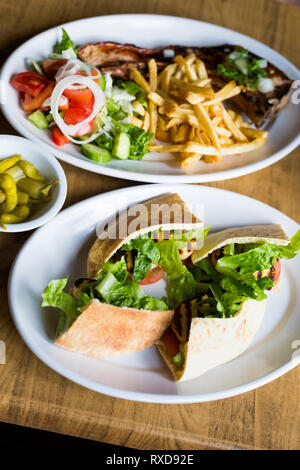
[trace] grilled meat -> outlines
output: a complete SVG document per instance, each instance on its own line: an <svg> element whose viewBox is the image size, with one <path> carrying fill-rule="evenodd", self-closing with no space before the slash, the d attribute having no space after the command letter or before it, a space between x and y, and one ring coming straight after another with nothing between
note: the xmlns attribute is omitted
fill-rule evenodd
<svg viewBox="0 0 300 470"><path fill-rule="evenodd" d="M206 66L214 88L219 89L223 87L230 79L218 76L217 71L217 66L226 62L226 57L232 52L241 48L241 46L225 45L210 47L190 47L173 45L157 48L150 49L146 48L140 48L130 44L121 44L110 42L100 42L95 44L88 44L81 47L78 52L79 57L91 65L98 66L103 73L108 72L114 77L129 79L129 65L136 67L140 72L147 76L148 72L147 65L148 60L152 57L156 59L158 66L158 70L162 70L167 64L171 63L175 55L180 55L185 56L193 53L198 57L202 59ZM245 87L241 93L230 100L240 107L256 126L260 127L268 121L272 120L281 109L288 103L291 91L292 80L283 72L273 65L269 63L266 69L267 74L272 70L272 79L275 86L273 91L263 93L255 89ZM251 53L252 57L259 58L259 57Z"/></svg>
<svg viewBox="0 0 300 470"><path fill-rule="evenodd" d="M171 323L171 328L176 336L180 343L183 343L187 341L189 334L190 327L192 318L196 317L198 316L197 303L197 299L194 299L180 305L176 308L174 316Z"/></svg>
<svg viewBox="0 0 300 470"><path fill-rule="evenodd" d="M89 278L80 278L76 280L73 287L71 291L71 294L74 298L79 299L81 292L82 288L92 282L93 282L93 280Z"/></svg>

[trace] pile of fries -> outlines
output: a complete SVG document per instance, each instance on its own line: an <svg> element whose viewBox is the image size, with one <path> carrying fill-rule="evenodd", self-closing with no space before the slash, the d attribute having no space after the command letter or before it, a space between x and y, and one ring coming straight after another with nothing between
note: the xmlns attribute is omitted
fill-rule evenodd
<svg viewBox="0 0 300 470"><path fill-rule="evenodd" d="M138 102L133 103L135 111L140 117L132 116L132 123L154 134L156 139L167 144L164 145L154 144L148 147L151 152L172 152L179 158L182 167L188 167L202 159L208 163L220 161L224 155L235 155L251 151L265 144L268 134L267 132L250 128L248 122L244 122L241 114L225 108L223 102L241 92L242 87L236 85L235 81L228 82L221 90L215 92L211 85L206 68L202 60L192 54L186 57L176 56L173 63L165 67L158 76L156 59L152 59L148 62L149 76L148 82L134 66L130 70L130 78L140 86L147 94L149 105L148 111Z"/></svg>

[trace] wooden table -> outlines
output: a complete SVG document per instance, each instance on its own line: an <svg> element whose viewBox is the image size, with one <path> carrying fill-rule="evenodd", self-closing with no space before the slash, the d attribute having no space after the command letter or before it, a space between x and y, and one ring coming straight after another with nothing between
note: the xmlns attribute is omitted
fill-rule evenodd
<svg viewBox="0 0 300 470"><path fill-rule="evenodd" d="M5 341L7 349L7 364L0 366L0 420L13 423L140 449L285 449L300 448L300 366L276 381L257 390L236 397L209 403L186 405L156 405L132 402L108 397L88 390L65 379L41 363L26 347L12 323L7 302L6 287L7 277L12 260L30 233L18 234L1 234L0 241L0 338ZM33 35L52 26L79 18L114 13L160 13L194 18L222 25L252 36L276 49L299 67L299 49L300 11L297 7L268 0L163 0L159 1L133 0L125 2L121 0L80 0L12 0L0 2L0 56L2 60L17 46ZM283 160L266 169L244 177L209 185L242 193L260 200L282 211L300 223L300 184L300 150L296 150ZM135 183L94 174L63 164L68 179L68 194L66 206L96 194L135 184ZM1 124L1 133L16 133L3 118Z"/></svg>

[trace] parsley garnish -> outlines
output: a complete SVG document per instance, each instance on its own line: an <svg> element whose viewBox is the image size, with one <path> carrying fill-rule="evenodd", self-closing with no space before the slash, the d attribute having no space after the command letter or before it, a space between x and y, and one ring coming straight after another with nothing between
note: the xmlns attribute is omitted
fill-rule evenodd
<svg viewBox="0 0 300 470"><path fill-rule="evenodd" d="M225 63L217 65L217 75L228 78L235 81L239 84L253 89L257 89L257 85L260 78L265 78L267 75L267 71L263 68L261 66L265 59L258 59L250 55L248 50L244 49L239 49L241 50L236 50L227 55ZM239 60L246 61L247 74L242 72L239 66ZM275 73L275 71L271 69L270 73Z"/></svg>

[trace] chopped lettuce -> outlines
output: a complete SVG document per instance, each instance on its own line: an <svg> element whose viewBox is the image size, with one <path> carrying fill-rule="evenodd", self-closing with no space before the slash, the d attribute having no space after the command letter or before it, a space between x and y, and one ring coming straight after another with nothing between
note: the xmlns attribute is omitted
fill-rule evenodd
<svg viewBox="0 0 300 470"><path fill-rule="evenodd" d="M140 159L146 154L150 152L147 147L151 142L153 138L153 134L150 133L136 126L129 124L127 131L130 137L130 153L129 158L136 160Z"/></svg>
<svg viewBox="0 0 300 470"><path fill-rule="evenodd" d="M268 270L273 265L277 258L292 258L296 255L296 251L300 249L300 230L292 238L288 246L280 246L267 243L230 244L223 248L223 256L218 260L214 268L209 258L203 259L195 266L190 269L195 279L201 283L207 283L209 286L210 293L216 301L216 315L224 317L229 317L235 315L239 312L243 302L248 299L262 300L266 298L265 291L273 287L273 281L269 277L255 278L254 272Z"/></svg>
<svg viewBox="0 0 300 470"><path fill-rule="evenodd" d="M62 290L66 287L68 279L67 275L64 279L52 280L47 286L42 294L42 307L55 307L61 310L56 330L56 336L60 335L70 327L80 313L78 310L78 304L76 299Z"/></svg>
<svg viewBox="0 0 300 470"><path fill-rule="evenodd" d="M128 251L135 250L138 252L136 258L135 256L134 265L133 275L132 277L135 282L139 282L143 280L147 275L153 263L158 264L160 257L160 252L158 247L156 243L149 238L137 238L132 240L127 244L123 245L122 250Z"/></svg>
<svg viewBox="0 0 300 470"><path fill-rule="evenodd" d="M298 231L291 240L288 246L280 246L268 243L256 244L252 244L250 243L244 246L244 252L230 256L225 256L219 259L216 266L217 271L225 275L245 280L245 274L253 273L257 271L262 271L268 269L273 265L277 258L283 258L288 259L296 256L296 251L300 249L300 231Z"/></svg>
<svg viewBox="0 0 300 470"><path fill-rule="evenodd" d="M175 230L174 233L174 239L183 241L188 242L192 240L203 240L205 239L209 229L209 227L203 228L205 227L200 227L196 229L192 229L186 232L179 230Z"/></svg>
<svg viewBox="0 0 300 470"><path fill-rule="evenodd" d="M209 286L199 282L194 278L192 273L183 264L179 255L177 241L169 240L165 240L157 243L160 251L160 259L159 264L165 271L170 282L170 288L169 288L172 307L175 307L184 302L191 299L208 290Z"/></svg>
<svg viewBox="0 0 300 470"><path fill-rule="evenodd" d="M62 38L60 42L56 44L56 45L54 48L54 52L58 54L60 54L64 51L69 50L67 49L72 49L77 56L77 50L74 43L73 42L63 27L62 29Z"/></svg>
<svg viewBox="0 0 300 470"><path fill-rule="evenodd" d="M103 274L111 272L116 278L119 282L123 282L126 280L127 276L127 267L125 259L124 255L119 262L111 263L108 262L103 264L100 276L103 276Z"/></svg>
<svg viewBox="0 0 300 470"><path fill-rule="evenodd" d="M106 303L119 306L147 310L167 310L168 308L167 304L162 300L156 299L147 295L137 283L133 281L125 281L121 282L109 271L102 279L101 281L97 283L94 289L99 293Z"/></svg>
<svg viewBox="0 0 300 470"><path fill-rule="evenodd" d="M75 298L68 294L63 291L66 286L68 280L68 276L64 277L66 278L50 281L42 294L43 301L41 306L46 307L48 306L60 308L66 315L73 319L77 318L77 302Z"/></svg>
<svg viewBox="0 0 300 470"><path fill-rule="evenodd" d="M136 97L137 101L138 101L147 109L148 105L145 91L138 85L135 82L131 81L125 81L121 79L115 79L114 82L115 85L126 90L129 94Z"/></svg>
<svg viewBox="0 0 300 470"><path fill-rule="evenodd" d="M159 310L167 310L168 306L164 299L159 300L147 295L137 283L133 281L127 281L127 270L124 256L122 259L114 264L110 263L105 263L98 279L82 286L80 295L78 300L64 291L68 278L50 281L42 294L42 306L56 307L61 309L61 313L58 324L57 331L58 335L65 331L80 314L79 308L86 305L93 299L97 299L103 302L113 305L154 311Z"/></svg>
<svg viewBox="0 0 300 470"><path fill-rule="evenodd" d="M113 144L113 137L102 134L93 141L93 143L97 143L97 145L101 148L107 149L108 151L112 152Z"/></svg>
<svg viewBox="0 0 300 470"><path fill-rule="evenodd" d="M147 147L151 142L153 138L153 134L146 131L132 124L122 123L112 119L114 125L117 132L126 132L130 138L130 142L129 159L137 160L142 158L146 153L150 153Z"/></svg>
<svg viewBox="0 0 300 470"><path fill-rule="evenodd" d="M182 368L184 364L185 357L183 352L180 352L174 356L173 357L173 361L175 365L179 368Z"/></svg>

